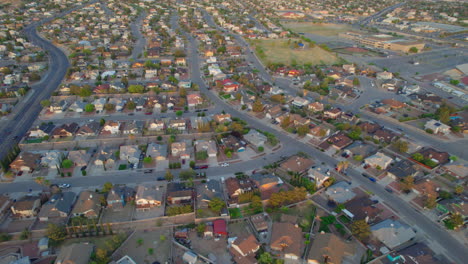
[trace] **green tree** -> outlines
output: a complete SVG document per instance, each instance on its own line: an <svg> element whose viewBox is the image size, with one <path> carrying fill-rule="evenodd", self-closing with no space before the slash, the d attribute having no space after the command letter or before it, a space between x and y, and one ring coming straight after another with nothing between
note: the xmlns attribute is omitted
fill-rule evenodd
<svg viewBox="0 0 468 264"><path fill-rule="evenodd" d="M180 179L185 180L193 179L193 178L196 174L196 172L192 169L188 169L186 170L182 170L179 174Z"/></svg>
<svg viewBox="0 0 468 264"><path fill-rule="evenodd" d="M309 126L307 125L304 125L297 127L297 134L300 136L305 136L309 131Z"/></svg>
<svg viewBox="0 0 468 264"><path fill-rule="evenodd" d="M166 170L165 176L165 180L168 181L172 181L174 177L172 173L168 170Z"/></svg>
<svg viewBox="0 0 468 264"><path fill-rule="evenodd" d="M130 85L128 88L128 92L131 93L143 93L144 91L144 86L142 85Z"/></svg>
<svg viewBox="0 0 468 264"><path fill-rule="evenodd" d="M55 242L60 242L66 239L67 234L65 226L61 225L58 225L53 223L49 223L47 227L46 234L49 239Z"/></svg>
<svg viewBox="0 0 468 264"><path fill-rule="evenodd" d="M409 149L408 142L406 141L401 140L397 140L397 141L393 143L394 148L401 153L407 153Z"/></svg>
<svg viewBox="0 0 468 264"><path fill-rule="evenodd" d="M29 239L31 235L31 231L30 231L26 228L21 232L20 237L21 240L25 240Z"/></svg>
<svg viewBox="0 0 468 264"><path fill-rule="evenodd" d="M464 187L461 185L457 185L456 187L455 185L454 192L457 196L458 195L462 194L464 190Z"/></svg>
<svg viewBox="0 0 468 264"><path fill-rule="evenodd" d="M219 198L215 197L210 201L208 205L210 209L214 212L219 214L221 211L226 205L224 201Z"/></svg>
<svg viewBox="0 0 468 264"><path fill-rule="evenodd" d="M40 102L41 106L45 108L45 107L49 107L51 105L51 101L46 99L47 100L43 100Z"/></svg>
<svg viewBox="0 0 468 264"><path fill-rule="evenodd" d="M400 185L401 189L405 192L409 192L414 186L414 177L410 176L406 176L408 177L403 178L401 182L400 180Z"/></svg>
<svg viewBox="0 0 468 264"><path fill-rule="evenodd" d="M417 47L411 47L409 50L410 53L417 53L419 51Z"/></svg>
<svg viewBox="0 0 468 264"><path fill-rule="evenodd" d="M63 160L61 164L63 166L61 167L67 169L72 167L74 163L72 163L74 162L68 159L64 159L66 160Z"/></svg>
<svg viewBox="0 0 468 264"><path fill-rule="evenodd" d="M412 157L415 161L422 162L424 160L424 156L420 153L414 153L412 156Z"/></svg>
<svg viewBox="0 0 468 264"><path fill-rule="evenodd" d="M182 110L178 110L177 112L176 110L176 116L179 117L183 115L183 111Z"/></svg>
<svg viewBox="0 0 468 264"><path fill-rule="evenodd" d="M266 252L265 252L261 254L258 259L259 264L273 264L273 259L270 253Z"/></svg>
<svg viewBox="0 0 468 264"><path fill-rule="evenodd" d="M259 100L261 99L257 99L254 103L252 107L252 111L255 112L262 112L264 107L263 103Z"/></svg>
<svg viewBox="0 0 468 264"><path fill-rule="evenodd" d="M107 263L108 261L108 254L107 250L101 248L97 248L96 252L96 256L97 260L98 260L102 263Z"/></svg>
<svg viewBox="0 0 468 264"><path fill-rule="evenodd" d="M110 182L105 182L103 186L102 191L103 193L107 193L113 188L113 184Z"/></svg>
<svg viewBox="0 0 468 264"><path fill-rule="evenodd" d="M86 104L85 107L85 112L89 112L88 113L96 111L95 110L95 106L92 104Z"/></svg>
<svg viewBox="0 0 468 264"><path fill-rule="evenodd" d="M369 237L371 233L369 224L364 220L357 220L351 224L351 231L354 236L360 240L364 240L368 238Z"/></svg>
<svg viewBox="0 0 468 264"><path fill-rule="evenodd" d="M437 197L435 195L431 194L426 194L424 197L424 205L426 208L433 209L437 206Z"/></svg>
<svg viewBox="0 0 468 264"><path fill-rule="evenodd" d="M356 76L353 80L353 85L355 86L359 86L360 84L360 82L358 78Z"/></svg>
<svg viewBox="0 0 468 264"><path fill-rule="evenodd" d="M448 220L450 221L454 228L455 229L456 229L461 226L463 226L464 222L463 216L459 213L455 213L451 214Z"/></svg>
<svg viewBox="0 0 468 264"><path fill-rule="evenodd" d="M196 226L196 230L199 235L203 235L205 231L206 227L206 224L204 223L200 223Z"/></svg>
<svg viewBox="0 0 468 264"><path fill-rule="evenodd" d="M127 102L126 107L128 110L134 110L136 108L136 104L133 100L129 100L131 101Z"/></svg>

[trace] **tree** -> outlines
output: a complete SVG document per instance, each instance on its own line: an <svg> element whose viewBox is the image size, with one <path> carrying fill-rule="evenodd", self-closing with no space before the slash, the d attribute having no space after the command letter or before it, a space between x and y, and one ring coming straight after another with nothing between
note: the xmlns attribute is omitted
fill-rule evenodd
<svg viewBox="0 0 468 264"><path fill-rule="evenodd" d="M30 238L31 234L31 232L26 228L21 232L20 237L21 240L26 240Z"/></svg>
<svg viewBox="0 0 468 264"><path fill-rule="evenodd" d="M257 150L260 152L263 152L264 151L264 147L263 146L259 146Z"/></svg>
<svg viewBox="0 0 468 264"><path fill-rule="evenodd" d="M309 126L307 125L301 125L303 126L299 126L297 129L297 134L300 136L305 136L309 131Z"/></svg>
<svg viewBox="0 0 468 264"><path fill-rule="evenodd" d="M107 111L114 111L116 106L115 105L110 103L107 103L104 105L104 109Z"/></svg>
<svg viewBox="0 0 468 264"><path fill-rule="evenodd" d="M221 211L226 205L224 201L219 198L215 197L210 201L208 205L210 209L214 212L219 214Z"/></svg>
<svg viewBox="0 0 468 264"><path fill-rule="evenodd" d="M188 180L193 178L196 174L196 172L192 169L186 169L188 170L183 170L179 173L179 177L183 180Z"/></svg>
<svg viewBox="0 0 468 264"><path fill-rule="evenodd" d="M165 174L165 180L168 181L172 181L174 177L170 171L168 169Z"/></svg>
<svg viewBox="0 0 468 264"><path fill-rule="evenodd" d="M126 107L128 110L134 110L136 108L136 104L133 100L129 100L131 101L127 102Z"/></svg>
<svg viewBox="0 0 468 264"><path fill-rule="evenodd" d="M399 140L397 140L397 141L393 143L394 148L401 153L407 153L409 148L408 145L409 145L407 141Z"/></svg>
<svg viewBox="0 0 468 264"><path fill-rule="evenodd" d="M457 185L456 187L455 185L454 192L457 196L458 195L462 194L464 190L464 187L461 185Z"/></svg>
<svg viewBox="0 0 468 264"><path fill-rule="evenodd" d="M452 213L448 220L452 225L454 228L455 229L456 229L464 224L464 220L462 215L459 213Z"/></svg>
<svg viewBox="0 0 468 264"><path fill-rule="evenodd" d="M85 112L89 112L88 113L96 111L95 110L95 106L92 104L86 104L85 107Z"/></svg>
<svg viewBox="0 0 468 264"><path fill-rule="evenodd" d="M99 261L103 263L107 263L108 261L108 259L107 254L108 256L107 250L101 248L97 248L96 253L96 257Z"/></svg>
<svg viewBox="0 0 468 264"><path fill-rule="evenodd" d="M459 84L461 82L459 80L451 79L450 82L450 84L455 85L455 86Z"/></svg>
<svg viewBox="0 0 468 264"><path fill-rule="evenodd" d="M175 57L185 57L186 55L184 51L180 49L176 50L175 49L174 56Z"/></svg>
<svg viewBox="0 0 468 264"><path fill-rule="evenodd" d="M361 129L359 127L355 127L349 134L348 132L348 137L354 140L357 140L361 138Z"/></svg>
<svg viewBox="0 0 468 264"><path fill-rule="evenodd" d="M180 88L179 92L179 96L182 97L183 97L187 96L187 92L185 88Z"/></svg>
<svg viewBox="0 0 468 264"><path fill-rule="evenodd" d="M142 85L130 85L128 88L128 92L131 93L143 93L144 91L144 86Z"/></svg>
<svg viewBox="0 0 468 264"><path fill-rule="evenodd" d="M196 226L196 230L199 235L203 235L205 231L206 227L206 224L204 223L200 223Z"/></svg>
<svg viewBox="0 0 468 264"><path fill-rule="evenodd" d="M53 223L49 223L47 229L46 233L47 237L55 242L60 242L66 239L67 233L64 225L58 225Z"/></svg>
<svg viewBox="0 0 468 264"><path fill-rule="evenodd" d="M273 264L273 259L270 253L266 252L265 252L261 254L258 259L259 264Z"/></svg>
<svg viewBox="0 0 468 264"><path fill-rule="evenodd" d="M113 188L113 184L111 182L108 182L104 183L102 191L103 193L107 193Z"/></svg>
<svg viewBox="0 0 468 264"><path fill-rule="evenodd" d="M261 99L257 99L254 103L252 107L252 111L255 112L262 112L264 107L263 103L259 100Z"/></svg>
<svg viewBox="0 0 468 264"><path fill-rule="evenodd" d="M41 106L45 108L45 107L49 107L51 104L50 100L46 100L48 99L44 100L43 100L40 102Z"/></svg>
<svg viewBox="0 0 468 264"><path fill-rule="evenodd" d="M65 159L64 161L63 159L61 166L62 164L62 168L68 169L72 167L73 166L73 162L71 160L67 159Z"/></svg>
<svg viewBox="0 0 468 264"><path fill-rule="evenodd" d="M346 170L349 166L349 162L347 161L341 161L339 162L338 162L337 166L337 170L340 172Z"/></svg>
<svg viewBox="0 0 468 264"><path fill-rule="evenodd" d="M436 207L437 206L437 202L436 199L437 199L436 195L432 194L429 193L424 196L424 207L429 208L427 209L432 209Z"/></svg>
<svg viewBox="0 0 468 264"><path fill-rule="evenodd" d="M183 111L182 110L178 110L177 112L176 110L176 116L179 117L183 115Z"/></svg>
<svg viewBox="0 0 468 264"><path fill-rule="evenodd" d="M359 86L360 84L360 82L358 78L356 76L353 80L353 85L355 86Z"/></svg>
<svg viewBox="0 0 468 264"><path fill-rule="evenodd" d="M281 120L280 126L284 129L288 127L290 123L290 115L288 115L284 117L283 120Z"/></svg>
<svg viewBox="0 0 468 264"><path fill-rule="evenodd" d="M414 153L412 156L413 159L418 162L422 162L424 160L424 156L420 153Z"/></svg>
<svg viewBox="0 0 468 264"><path fill-rule="evenodd" d="M409 50L410 53L417 53L418 52L418 48L416 47L411 47Z"/></svg>
<svg viewBox="0 0 468 264"><path fill-rule="evenodd" d="M364 220L358 220L351 224L351 230L352 234L360 240L362 240L367 239L370 235L371 233L369 224Z"/></svg>
<svg viewBox="0 0 468 264"><path fill-rule="evenodd" d="M126 76L124 76L121 80L125 87L128 87L128 82L129 84L128 80Z"/></svg>
<svg viewBox="0 0 468 264"><path fill-rule="evenodd" d="M254 212L255 213L261 213L259 212L263 211L263 205L260 196L256 195L255 195L253 196L252 197L250 207Z"/></svg>
<svg viewBox="0 0 468 264"><path fill-rule="evenodd" d="M412 176L408 176L404 178L403 179L400 183L400 185L401 189L405 192L409 192L414 186L414 177Z"/></svg>

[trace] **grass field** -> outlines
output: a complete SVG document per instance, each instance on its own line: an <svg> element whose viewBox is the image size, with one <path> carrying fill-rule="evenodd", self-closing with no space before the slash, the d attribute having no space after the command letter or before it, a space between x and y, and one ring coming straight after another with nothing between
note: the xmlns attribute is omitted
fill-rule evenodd
<svg viewBox="0 0 468 264"><path fill-rule="evenodd" d="M302 22L287 22L282 24L283 26L297 33L307 33L319 35L324 36L336 36L340 33L350 31L351 27L347 25L337 24L322 23Z"/></svg>
<svg viewBox="0 0 468 264"><path fill-rule="evenodd" d="M282 63L286 65L296 64L301 65L309 63L313 65L324 64L332 64L338 61L338 59L334 54L324 50L318 46L310 47L303 49L297 49L291 48L288 39L260 39L258 40L251 40L250 44L254 49L257 55L265 66L270 63ZM291 39L292 44L296 39Z"/></svg>

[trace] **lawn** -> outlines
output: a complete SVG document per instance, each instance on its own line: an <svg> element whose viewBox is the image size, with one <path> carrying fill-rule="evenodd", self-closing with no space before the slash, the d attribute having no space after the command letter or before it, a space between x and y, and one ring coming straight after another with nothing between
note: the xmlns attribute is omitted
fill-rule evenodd
<svg viewBox="0 0 468 264"><path fill-rule="evenodd" d="M307 33L325 36L336 36L340 33L347 32L352 28L348 25L336 24L323 23L303 22L287 22L282 24L283 26L297 33Z"/></svg>
<svg viewBox="0 0 468 264"><path fill-rule="evenodd" d="M294 48L293 41L299 41L299 39L291 39L290 41L286 39L260 39L256 40L249 40L250 44L254 49L257 55L265 66L271 63L282 63L286 65L290 65L295 64L299 65L308 64L316 65L323 64L332 64L338 61L338 59L334 54L323 49L317 46L309 47L307 44L305 48Z"/></svg>
<svg viewBox="0 0 468 264"><path fill-rule="evenodd" d="M276 212L269 215L275 221L279 222L282 214L293 215L298 217L298 225L302 228L303 232L308 232L310 229L312 223L315 216L315 207L311 201L308 201L290 208L286 207L281 208Z"/></svg>
<svg viewBox="0 0 468 264"><path fill-rule="evenodd" d="M235 219L243 217L242 216L242 214L239 208L230 208L229 211L231 219Z"/></svg>

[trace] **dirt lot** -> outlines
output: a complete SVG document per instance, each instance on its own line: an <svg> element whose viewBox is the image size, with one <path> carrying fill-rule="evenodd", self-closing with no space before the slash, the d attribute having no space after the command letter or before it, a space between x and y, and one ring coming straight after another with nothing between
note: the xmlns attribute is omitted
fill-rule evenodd
<svg viewBox="0 0 468 264"><path fill-rule="evenodd" d="M149 230L135 232L130 239L123 244L117 253L117 257L128 255L137 263L141 264L148 263L153 263L157 261L161 263L171 263L172 256L171 255L171 249L172 245L171 240L171 230L164 228L159 229Z"/></svg>
<svg viewBox="0 0 468 264"><path fill-rule="evenodd" d="M120 222L124 222L132 220L132 216L133 216L135 210L135 206L134 206L129 203L120 211L115 211L111 209L104 209L102 212L102 217L101 222L103 223Z"/></svg>
<svg viewBox="0 0 468 264"><path fill-rule="evenodd" d="M197 235L196 231L191 231L189 235L189 240L190 238L193 251L204 256L208 258L216 258L216 263L231 263L231 257L227 249L227 240L225 237L221 238L217 241L213 239L206 239L202 238Z"/></svg>
<svg viewBox="0 0 468 264"><path fill-rule="evenodd" d="M24 230L29 228L34 222L36 220L17 220L10 218L8 218L2 223L0 227L0 231L5 232L11 233L16 232L20 232Z"/></svg>
<svg viewBox="0 0 468 264"><path fill-rule="evenodd" d="M242 222L230 223L229 222L228 228L229 236L232 237L236 237L243 236L250 233L253 234L251 230L250 223L247 221L240 221Z"/></svg>
<svg viewBox="0 0 468 264"><path fill-rule="evenodd" d="M159 217L164 215L164 212L165 208L164 203L160 206L159 206L151 208L147 211L135 211L134 214L133 219L137 220L153 218Z"/></svg>
<svg viewBox="0 0 468 264"><path fill-rule="evenodd" d="M333 54L317 46L313 47L307 47L303 49L290 47L294 41L299 39L291 39L291 43L288 43L289 40L281 39L263 39L261 40L251 40L250 43L254 48L258 57L259 57L263 64L274 63L284 63L285 65L289 65L296 63L300 65L305 63L318 64L332 64L337 61L337 57Z"/></svg>
<svg viewBox="0 0 468 264"><path fill-rule="evenodd" d="M347 25L335 24L323 23L301 22L288 22L283 24L283 26L294 31L298 33L307 33L325 36L336 36L340 33L350 31L351 27Z"/></svg>

